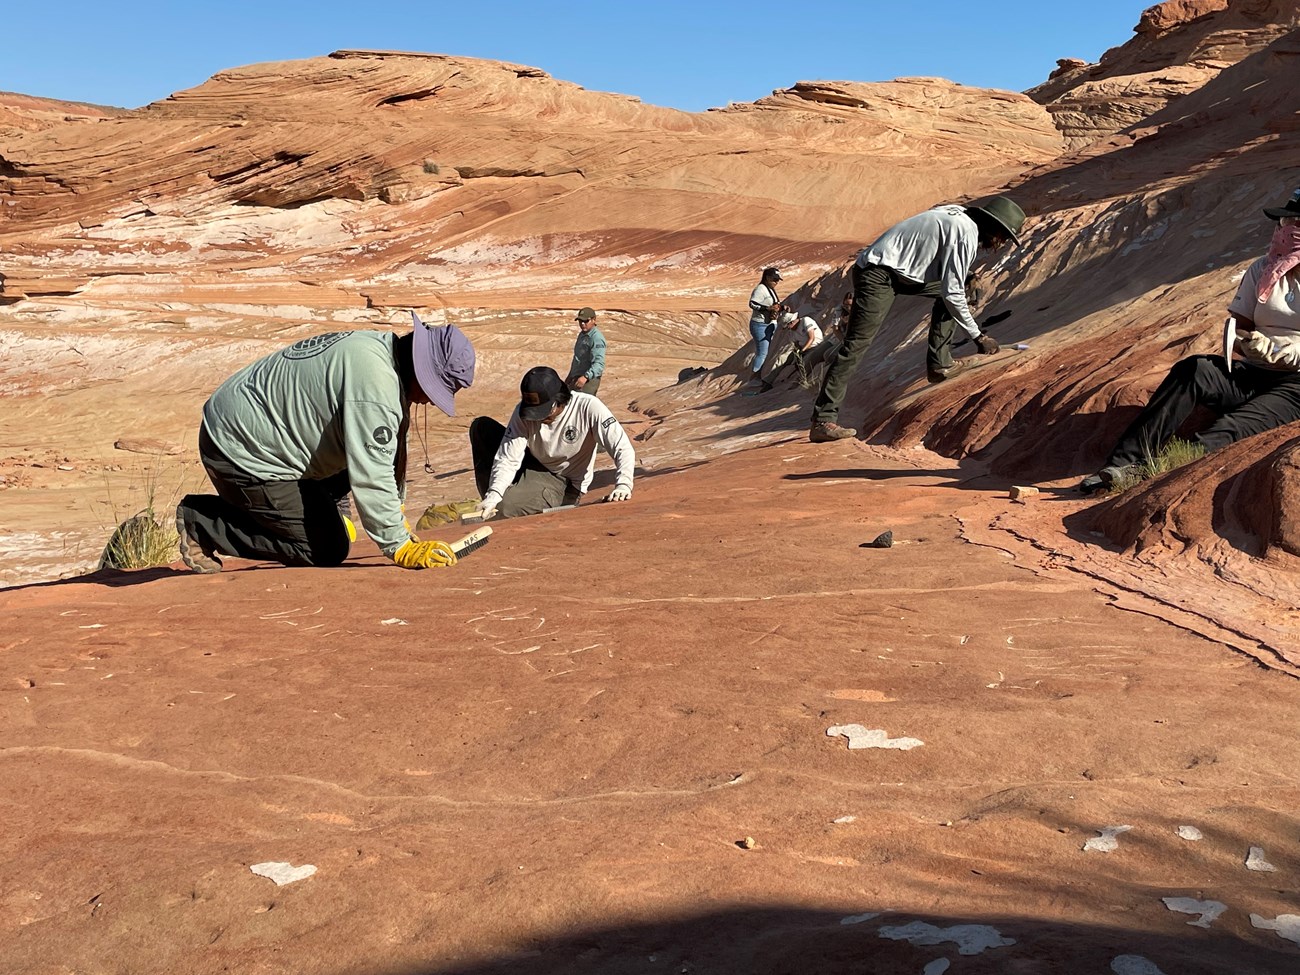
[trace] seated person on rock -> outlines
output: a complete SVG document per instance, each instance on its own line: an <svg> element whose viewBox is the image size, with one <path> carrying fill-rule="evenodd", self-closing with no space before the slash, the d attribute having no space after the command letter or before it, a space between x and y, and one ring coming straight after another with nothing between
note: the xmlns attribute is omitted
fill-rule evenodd
<svg viewBox="0 0 1300 975"><path fill-rule="evenodd" d="M790 331L790 340L781 351L770 360L767 379L762 382L763 391L771 390L789 368L798 368L801 381L805 381L809 371L823 360L822 348L827 345L822 330L815 320L808 316L800 317L796 312L782 312L778 322L780 327Z"/></svg>
<svg viewBox="0 0 1300 975"><path fill-rule="evenodd" d="M1209 452L1233 442L1300 419L1300 191L1282 206L1263 209L1266 216L1278 223L1267 254L1249 266L1230 305L1225 350L1229 337L1242 362L1218 355L1196 355L1177 362L1121 438L1101 469L1079 483L1079 490L1088 495L1134 475L1141 476L1143 462L1159 453L1197 406L1205 406L1217 416L1213 423L1192 438Z"/></svg>
<svg viewBox="0 0 1300 975"><path fill-rule="evenodd" d="M416 319L414 332L402 336L376 331L337 332L309 337L249 365L225 381L206 403L199 431L199 456L218 495L187 495L177 507L177 528L183 562L198 573L220 572L225 555L297 566L338 566L346 559L356 531L339 506L351 491L363 527L387 557L406 569L455 563L451 549L444 543L413 538L403 512L406 465L406 441L411 403L432 404L448 415L455 415L453 395L473 382L476 356L469 340L455 325L433 328Z"/></svg>
<svg viewBox="0 0 1300 975"><path fill-rule="evenodd" d="M571 390L552 367L540 366L530 369L521 380L521 400L506 426L487 416L474 419L469 431L476 481L483 502L476 514L481 517L512 517L539 513L549 508L578 503L592 481L598 443L612 456L617 469L617 483L605 501L627 501L632 495L635 455L630 438L606 405L594 396Z"/></svg>

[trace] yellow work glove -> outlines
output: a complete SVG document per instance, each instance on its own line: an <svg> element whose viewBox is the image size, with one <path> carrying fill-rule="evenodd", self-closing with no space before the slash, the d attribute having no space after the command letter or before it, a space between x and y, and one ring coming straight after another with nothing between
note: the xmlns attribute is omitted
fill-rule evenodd
<svg viewBox="0 0 1300 975"><path fill-rule="evenodd" d="M457 561L456 555L447 543L439 541L421 541L411 538L392 553L392 559L399 566L411 569L420 569L454 565Z"/></svg>

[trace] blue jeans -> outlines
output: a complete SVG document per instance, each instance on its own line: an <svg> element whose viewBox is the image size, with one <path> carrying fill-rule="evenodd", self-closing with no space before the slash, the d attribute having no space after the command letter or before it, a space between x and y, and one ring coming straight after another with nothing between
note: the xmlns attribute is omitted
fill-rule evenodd
<svg viewBox="0 0 1300 975"><path fill-rule="evenodd" d="M756 320L750 320L750 329L755 345L755 355L750 367L756 377L759 374L766 359L769 347L775 332L775 323Z"/></svg>

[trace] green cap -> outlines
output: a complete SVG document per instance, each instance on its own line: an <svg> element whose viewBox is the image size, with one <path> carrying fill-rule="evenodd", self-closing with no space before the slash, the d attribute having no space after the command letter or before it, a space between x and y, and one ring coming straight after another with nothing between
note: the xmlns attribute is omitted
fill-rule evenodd
<svg viewBox="0 0 1300 975"><path fill-rule="evenodd" d="M596 313L592 307L583 307L577 314L577 320L581 322L591 321L597 317Z"/></svg>

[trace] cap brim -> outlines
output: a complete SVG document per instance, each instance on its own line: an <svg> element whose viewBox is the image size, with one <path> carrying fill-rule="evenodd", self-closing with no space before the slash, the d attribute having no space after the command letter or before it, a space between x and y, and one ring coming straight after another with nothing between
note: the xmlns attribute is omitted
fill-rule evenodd
<svg viewBox="0 0 1300 975"><path fill-rule="evenodd" d="M545 420L550 414L556 405L554 400L534 405L526 405L521 402L519 409L519 414L522 419L533 421Z"/></svg>
<svg viewBox="0 0 1300 975"><path fill-rule="evenodd" d="M412 312L414 326L413 345L413 358L416 377L421 389L433 404L448 416L455 416L454 396L455 390L437 367L437 351L435 345L435 332L429 327L424 325L416 314Z"/></svg>
<svg viewBox="0 0 1300 975"><path fill-rule="evenodd" d="M1283 207L1271 207L1263 209L1263 213L1269 218L1275 220L1280 220L1281 218L1290 216L1295 217L1300 217L1300 210Z"/></svg>

